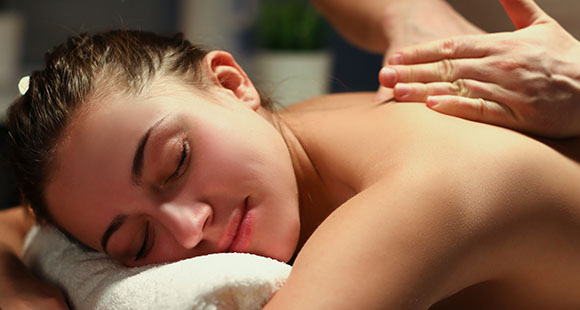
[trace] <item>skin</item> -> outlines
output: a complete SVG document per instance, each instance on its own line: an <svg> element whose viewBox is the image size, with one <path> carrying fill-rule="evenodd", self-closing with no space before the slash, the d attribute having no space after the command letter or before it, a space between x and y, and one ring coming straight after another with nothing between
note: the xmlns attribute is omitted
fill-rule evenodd
<svg viewBox="0 0 580 310"><path fill-rule="evenodd" d="M240 102L233 92L224 87L212 87L205 94L180 84L177 79L162 78L140 96L96 96L90 101L88 110L81 113L67 130L66 139L59 147L57 167L46 190L49 209L58 224L88 246L103 252L102 237L115 218L125 216L123 224L111 235L106 250L111 256L130 266L172 261L212 253L228 251L234 231L229 228L240 221L241 209L247 200L248 216L252 221L250 244L229 250L251 252L285 261L289 260L295 249L300 229L298 214L297 187L290 157L284 141L274 126L257 112L260 107L258 97ZM241 85L238 76L234 77L232 71L240 69L228 53L214 51L203 61L214 74L214 78L225 84L233 84L238 89L251 87L252 96L258 96L247 78ZM152 128L143 153L143 162L139 178L131 173L138 144L149 128ZM145 255L137 255L144 243L146 234Z"/></svg>
<svg viewBox="0 0 580 310"><path fill-rule="evenodd" d="M511 32L481 35L456 36L433 42L403 47L388 59L389 64L380 73L381 84L388 88L394 88L397 101L423 102L435 111L471 120L495 124L538 135L555 138L576 137L580 135L580 111L578 103L580 96L580 84L578 56L580 52L580 42L570 35L561 25L542 10L531 0L501 0L502 4L518 30ZM380 98L387 97L379 93Z"/></svg>
<svg viewBox="0 0 580 310"><path fill-rule="evenodd" d="M293 251L299 251L289 280L264 309L291 309L313 307L317 309L386 308L426 309L481 306L485 308L544 307L578 307L576 279L580 276L580 251L574 246L580 236L580 198L574 185L580 183L580 168L574 151L579 146L576 140L557 145L546 144L514 132L433 113L423 105L399 103L375 104L371 93L332 96L295 106L277 115L263 110L250 80L226 52L212 52L203 62L211 84L206 94L190 91L176 79L160 78L142 96L101 98L77 116L57 153L58 165L47 192L49 207L58 224L89 245L98 247L99 238L112 218L123 213L137 224L127 223L112 236L109 252L128 265L142 240L144 222L155 226L155 246L142 262L159 262L216 252L226 224L244 197L250 196L256 214L247 252L288 260ZM159 185L174 169L180 151L155 133L151 137L167 148L169 160L164 160L166 149L145 153L142 184L131 184L132 155L141 135L168 113L176 115L177 130L191 145L193 161L174 184ZM284 214L297 214L300 205L300 233L296 230L298 218L287 218ZM201 205L199 196L209 197Z"/></svg>
<svg viewBox="0 0 580 310"><path fill-rule="evenodd" d="M384 65L387 66L387 61L393 54L403 48L448 37L470 34L484 34L482 30L468 21L456 11L444 0L407 0L403 1L391 0L372 0L362 1L336 0L310 0L313 6L330 21L346 40L357 46L369 51L384 54ZM390 98L394 84L383 83L386 87L379 87L375 101L380 102ZM412 102L411 98L403 101ZM398 93L395 94L399 100Z"/></svg>
<svg viewBox="0 0 580 310"><path fill-rule="evenodd" d="M488 129L483 131L432 115L414 105L385 105L383 109L369 104L371 95L327 96L292 108L294 115L281 115L282 123L265 114L259 113L282 132L288 145L299 190L301 229L297 251L316 229L296 261L293 273L286 286L276 296L266 308L324 308L339 309L353 305L370 308L423 308L440 300L433 308L471 308L574 307L575 280L578 276L577 255L573 250L578 238L574 191L565 182L576 183L576 141L538 143L518 135ZM460 178L466 173L455 165L457 154L461 154L461 162L476 162L469 169L470 175ZM389 162L379 165L360 154L390 155ZM337 171L327 161L346 167L356 162L354 171ZM360 139L360 135L348 137L351 128L377 139ZM384 121L367 122L369 117L381 117L389 115L387 128ZM348 284L357 276L366 280L357 282L357 290ZM391 180L378 181L380 173L390 174ZM320 145L321 138L327 138L334 143ZM333 138L332 132L342 132L341 139ZM455 138L466 147L455 148ZM376 147L379 140L390 146ZM322 119L327 130L320 132ZM404 244L421 245L414 249ZM408 161L423 169L410 167ZM474 283L472 289L460 290ZM422 292L421 296L414 296L412 292ZM424 240L415 236L431 236ZM473 166L483 166L475 172ZM315 137L306 132L321 134ZM471 185L459 194L466 184ZM329 300L320 296L333 296ZM352 225L361 221L364 225Z"/></svg>
<svg viewBox="0 0 580 310"><path fill-rule="evenodd" d="M66 308L66 301L59 289L37 278L23 263L19 258L22 254L22 240L30 228L34 224L34 220L31 216L29 210L21 208L13 208L0 211L0 233L3 237L4 242L0 243L0 278L5 279L19 279L16 281L4 281L0 282L0 306L3 309L25 309L38 308L38 305L42 305L46 309L62 309ZM11 299L10 296L19 296L18 300ZM13 284L18 281L18 285Z"/></svg>
<svg viewBox="0 0 580 310"><path fill-rule="evenodd" d="M0 290L1 307L10 309L15 306L19 308L21 303L25 303L24 308L36 309L41 306L50 309L62 309L67 308L60 293L52 287L31 276L30 271L19 261L19 253L25 233L17 234L2 234L2 243L18 245L18 249L13 252L11 246L8 250L0 252L0 262L5 270L11 270L12 280L5 280L2 284L4 289ZM348 1L335 1L317 0L312 2L324 15L332 21L342 34L355 43L362 44L368 49L384 52L387 41L394 37L386 38L382 28L385 10L378 8L392 1L369 1L358 3L353 8L353 3ZM318 209L308 208L301 210L301 233L297 249L304 243L308 236L322 221L330 211L320 207ZM306 186L302 189L303 197L309 198L301 202L300 206L305 206L307 201L314 204L310 197L322 197L307 194L307 189L314 188L317 183L316 178L304 177ZM294 165L297 176L300 179L300 172L304 175L316 175L309 173L313 171L311 166L298 166ZM322 202L317 200L319 206L326 206ZM38 288L35 295L31 288ZM31 291L25 295L19 294L26 291ZM396 15L403 12L389 12ZM345 20L354 21L344 24ZM354 20L344 18L356 17ZM405 38L412 39L408 34ZM353 25L360 26L353 29ZM10 235L12 239L6 240ZM360 38L366 38L364 42ZM355 9L357 13L353 15Z"/></svg>
<svg viewBox="0 0 580 310"><path fill-rule="evenodd" d="M575 185L580 175L576 154L567 150L578 150L578 140L556 145L544 144L514 132L430 113L424 106L413 104L370 104L371 97L354 96L332 97L332 103L321 104L318 108L311 106L296 107L295 113L287 119L326 184L341 184L356 193L332 213L316 230L299 253L289 280L265 309L291 309L312 307L319 309L375 309L480 308L484 309L565 308L579 307L576 295L580 253L575 245L580 235L578 197Z"/></svg>

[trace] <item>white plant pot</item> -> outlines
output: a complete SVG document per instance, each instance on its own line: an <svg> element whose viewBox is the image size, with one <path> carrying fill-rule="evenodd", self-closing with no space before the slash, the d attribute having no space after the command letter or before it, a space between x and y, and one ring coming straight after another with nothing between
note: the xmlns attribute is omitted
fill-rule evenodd
<svg viewBox="0 0 580 310"><path fill-rule="evenodd" d="M290 105L299 101L328 93L330 88L332 64L332 57L330 53L326 51L261 51L256 54L254 59L252 76L255 83L278 103L284 106Z"/></svg>

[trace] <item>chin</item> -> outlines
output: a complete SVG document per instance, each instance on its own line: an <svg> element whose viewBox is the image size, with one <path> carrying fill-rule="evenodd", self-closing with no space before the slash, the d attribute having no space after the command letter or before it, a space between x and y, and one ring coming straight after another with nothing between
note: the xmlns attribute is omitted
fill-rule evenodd
<svg viewBox="0 0 580 310"><path fill-rule="evenodd" d="M254 246L249 249L255 254L271 258L279 261L286 262L290 261L296 252L299 240L301 227L298 209L298 202L294 196L286 195L285 199L278 199L266 201L262 201L261 206L276 206L276 208L263 208L257 217L257 222L255 238L252 242ZM281 197L284 195L277 195L276 198Z"/></svg>
<svg viewBox="0 0 580 310"><path fill-rule="evenodd" d="M270 234L270 238L263 240L262 239L263 243L259 244L254 248L247 249L249 253L274 259L286 263L292 259L296 250L298 241L298 235L295 236L293 235L282 238L271 238L275 236Z"/></svg>
<svg viewBox="0 0 580 310"><path fill-rule="evenodd" d="M256 253L254 254L274 259L281 262L288 263L291 259L293 257L294 251L277 251L279 252L273 251L265 251L268 253Z"/></svg>
<svg viewBox="0 0 580 310"><path fill-rule="evenodd" d="M273 251L271 251L271 255L267 256L283 262L289 262L292 258L296 252L299 238L300 227L299 223L292 228L292 233L290 234L283 240L278 241L275 246L272 247Z"/></svg>

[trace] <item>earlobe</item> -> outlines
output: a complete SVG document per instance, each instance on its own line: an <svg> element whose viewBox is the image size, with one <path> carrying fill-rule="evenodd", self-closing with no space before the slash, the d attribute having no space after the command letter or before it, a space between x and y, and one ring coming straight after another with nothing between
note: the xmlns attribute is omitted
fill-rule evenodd
<svg viewBox="0 0 580 310"><path fill-rule="evenodd" d="M241 67L237 64L232 55L224 51L212 51L207 54L204 59L204 65L208 70L210 77L212 83L219 87L229 90L240 100L254 110L257 110L260 106L260 98L258 93L253 84Z"/></svg>

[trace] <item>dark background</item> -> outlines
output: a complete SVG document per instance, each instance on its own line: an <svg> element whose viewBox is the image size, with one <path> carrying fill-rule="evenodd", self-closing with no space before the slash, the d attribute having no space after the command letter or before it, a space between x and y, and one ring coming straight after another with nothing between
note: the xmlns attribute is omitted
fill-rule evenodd
<svg viewBox="0 0 580 310"><path fill-rule="evenodd" d="M25 31L23 39L23 48L20 61L20 76L41 67L43 56L46 51L70 36L83 32L93 32L116 28L124 28L149 30L162 34L172 34L180 31L180 10L185 1L233 1L237 7L253 0L51 0L47 1L33 0L0 0L0 9L16 10L25 18ZM377 75L381 62L381 55L375 55L364 52L348 44L336 32L330 31L328 38L328 47L334 56L331 92L356 91L372 91L378 87ZM510 23L497 0L480 1L470 0L448 0L454 7L471 21L488 31L495 32L513 29ZM580 0L540 0L536 1L578 38L580 31L580 21L576 14L580 9ZM0 209L18 204L17 194L5 158L5 145L6 129L0 119Z"/></svg>
<svg viewBox="0 0 580 310"><path fill-rule="evenodd" d="M163 34L172 34L180 31L179 18L180 0L104 0L100 1L56 0L45 1L31 0L4 0L6 7L17 11L25 17L25 36L23 40L23 51L21 57L21 76L41 67L44 53L70 36L83 32L94 32L117 28L148 30ZM377 75L381 62L381 56L367 53L348 44L328 26L328 45L334 56L334 63L342 64L333 68L331 92L356 91L372 91L378 87ZM0 120L0 209L18 205L18 194L13 181L11 170L6 160L6 140L7 134L4 122ZM222 0L201 0L205 1L224 1ZM16 79L13 86L17 85Z"/></svg>

